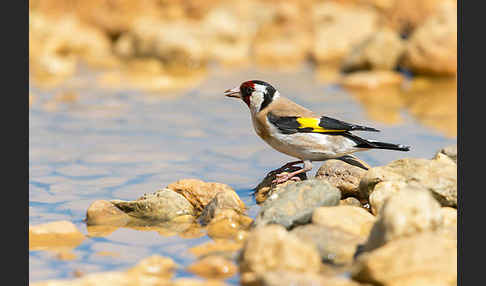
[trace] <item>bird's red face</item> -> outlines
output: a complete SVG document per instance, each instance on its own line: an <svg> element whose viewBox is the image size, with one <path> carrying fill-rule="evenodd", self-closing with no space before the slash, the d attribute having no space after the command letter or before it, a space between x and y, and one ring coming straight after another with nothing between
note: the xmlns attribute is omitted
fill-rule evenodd
<svg viewBox="0 0 486 286"><path fill-rule="evenodd" d="M225 95L229 97L241 98L249 107L250 105L251 97L253 93L255 90L255 83L252 81L247 81L245 82L244 82L238 87L231 89L225 91Z"/></svg>

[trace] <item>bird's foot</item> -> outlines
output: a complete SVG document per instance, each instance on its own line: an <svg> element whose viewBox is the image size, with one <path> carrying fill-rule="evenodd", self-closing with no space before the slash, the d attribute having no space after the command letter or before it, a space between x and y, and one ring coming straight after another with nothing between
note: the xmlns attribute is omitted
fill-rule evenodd
<svg viewBox="0 0 486 286"><path fill-rule="evenodd" d="M291 173L286 173L282 174L277 174L276 177L278 177L271 182L274 183L278 184L283 183L289 180L300 181L301 181L300 177L296 176Z"/></svg>

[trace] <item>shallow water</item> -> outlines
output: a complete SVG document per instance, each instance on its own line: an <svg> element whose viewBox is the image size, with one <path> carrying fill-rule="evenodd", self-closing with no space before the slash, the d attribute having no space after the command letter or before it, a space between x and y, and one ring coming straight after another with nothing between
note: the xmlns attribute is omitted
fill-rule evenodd
<svg viewBox="0 0 486 286"><path fill-rule="evenodd" d="M249 215L254 218L258 209L250 193L266 173L293 159L273 150L254 134L247 108L243 102L224 97L222 92L248 79L261 79L272 83L285 96L317 112L346 121L376 127L381 133L361 133L364 137L413 146L409 153L389 151L369 151L356 154L372 166L384 165L393 160L406 157L431 158L440 148L456 143L456 121L450 111L456 108L455 88L449 92L452 96L441 95L435 102L427 102L431 109L439 105L443 108L423 119L424 109L405 108L400 104L387 107L395 98L381 93L383 100L374 102L348 92L336 85L327 85L316 82L310 67L299 71L283 73L253 70L228 71L216 69L198 87L179 92L151 93L138 90L114 90L97 87L93 71L84 70L69 85L46 91L41 90L32 85L30 89L36 97L29 114L29 223L33 225L59 220L70 220L85 234L89 233L83 221L88 206L95 200L104 199L134 200L145 193L153 192L179 179L192 178L230 184L250 208ZM207 235L187 239L167 233L120 228L107 235L88 237L64 259L49 251L30 251L29 278L31 282L49 279L72 278L76 270L84 273L125 269L134 265L141 259L154 254L169 256L184 267L197 258L186 250L191 247L211 240ZM193 276L180 268L175 277ZM237 285L238 277L234 276L226 281ZM320 164L316 162L310 175L314 174ZM393 114L379 117L393 108ZM75 92L75 96L58 96Z"/></svg>

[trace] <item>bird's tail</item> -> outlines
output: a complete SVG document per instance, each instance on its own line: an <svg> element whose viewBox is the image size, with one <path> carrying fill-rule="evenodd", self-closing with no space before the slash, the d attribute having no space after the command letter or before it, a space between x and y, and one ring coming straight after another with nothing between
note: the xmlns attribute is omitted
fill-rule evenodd
<svg viewBox="0 0 486 286"><path fill-rule="evenodd" d="M394 150L403 151L408 151L410 150L410 146L408 146L400 144L395 144L382 142L371 140L364 140L367 142L363 142L357 145L357 147L363 148L380 149Z"/></svg>

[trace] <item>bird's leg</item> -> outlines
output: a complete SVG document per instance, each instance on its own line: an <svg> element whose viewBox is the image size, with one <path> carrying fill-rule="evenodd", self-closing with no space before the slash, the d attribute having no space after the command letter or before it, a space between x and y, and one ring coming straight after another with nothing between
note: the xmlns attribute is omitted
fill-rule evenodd
<svg viewBox="0 0 486 286"><path fill-rule="evenodd" d="M295 161L287 163L275 171L283 171L288 168L300 163L305 163L301 160L299 161Z"/></svg>
<svg viewBox="0 0 486 286"><path fill-rule="evenodd" d="M286 174L277 174L276 176L277 178L276 179L271 182L273 183L277 183L277 184L285 182L290 179L301 173L304 173L311 170L312 169L312 165L311 161L307 160L302 162L305 164L303 168L293 172Z"/></svg>

